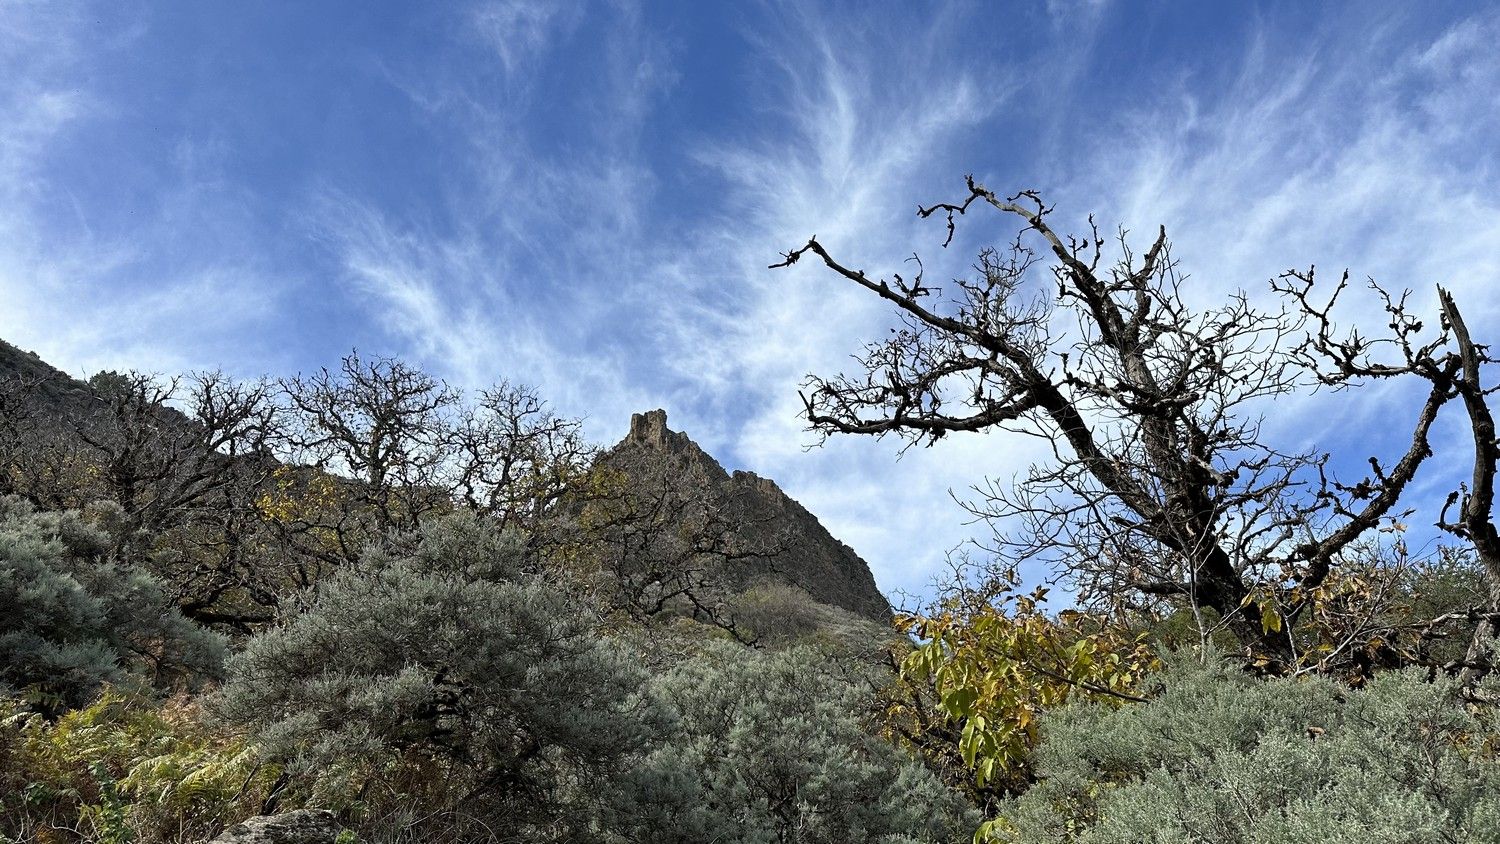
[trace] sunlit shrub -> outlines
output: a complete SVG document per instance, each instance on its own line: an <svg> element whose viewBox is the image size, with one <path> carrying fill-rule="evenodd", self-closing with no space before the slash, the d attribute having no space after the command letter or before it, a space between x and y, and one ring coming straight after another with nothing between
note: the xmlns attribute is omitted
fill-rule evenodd
<svg viewBox="0 0 1500 844"><path fill-rule="evenodd" d="M1380 674L1358 691L1324 678L1259 680L1211 655L1201 659L1179 656L1168 670L1152 678L1163 690L1148 703L1114 707L1091 703L1068 707L1047 717L1037 755L1038 784L1008 805L990 828L996 841L1091 844L1172 841L1258 842L1279 843L1500 841L1500 777L1494 710L1465 705L1455 683L1412 670Z"/></svg>
<svg viewBox="0 0 1500 844"><path fill-rule="evenodd" d="M980 794L1021 791L1032 781L1032 758L1043 714L1074 700L1090 700L1113 706L1139 698L1141 678L1156 662L1145 636L1120 629L1092 615L1069 609L1052 615L1045 611L1046 588L1021 593L1012 579L996 582L988 595L946 602L927 614L898 616L897 625L920 642L900 663L903 684L891 693L887 720L892 731L934 758L934 764L951 766L953 755L971 772Z"/></svg>

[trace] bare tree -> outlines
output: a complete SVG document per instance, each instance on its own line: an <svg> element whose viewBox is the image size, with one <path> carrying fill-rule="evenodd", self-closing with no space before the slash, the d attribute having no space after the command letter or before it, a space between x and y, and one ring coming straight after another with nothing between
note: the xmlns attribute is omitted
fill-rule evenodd
<svg viewBox="0 0 1500 844"><path fill-rule="evenodd" d="M982 252L973 278L956 280L946 294L924 281L919 260L915 278L874 278L837 260L815 237L772 267L785 267L810 254L839 276L892 303L903 323L888 339L866 346L857 376L809 377L803 397L807 419L818 432L900 436L927 445L948 434L996 429L1043 438L1054 454L1011 486L990 480L970 507L997 526L997 550L1006 564L1042 558L1068 571L1088 605L1135 608L1184 605L1200 615L1204 629L1218 623L1279 662L1299 656L1292 629L1332 570L1401 514L1396 504L1432 451L1428 436L1440 409L1454 396L1464 397L1476 435L1475 479L1461 497L1461 517L1450 527L1486 555L1496 533L1489 521L1495 459L1494 431L1478 375L1484 352L1469 341L1451 297L1444 294L1442 328L1424 335L1403 296L1378 290L1391 321L1388 334L1339 336L1329 313L1348 276L1325 302L1314 301L1313 272L1290 272L1273 283L1284 304L1275 311L1260 310L1239 292L1212 309L1191 308L1164 228L1140 254L1121 230L1111 251L1091 218L1084 236L1060 235L1048 221L1051 210L1034 191L1003 198L970 179L964 200L918 209L921 217L944 215L951 244L957 220L978 205L993 209L1018 226L1008 249ZM1430 388L1412 423L1410 446L1393 461L1370 458L1371 475L1351 484L1338 481L1326 452L1278 449L1262 435L1261 416L1267 402L1319 383L1341 388L1378 378L1426 378ZM1035 276L1047 256L1052 292L1043 294Z"/></svg>
<svg viewBox="0 0 1500 844"><path fill-rule="evenodd" d="M314 505L298 507L280 522L302 547L334 563L357 559L368 541L387 532L416 529L427 514L449 508L451 501L444 475L453 448L454 426L452 415L460 400L458 393L440 381L398 360L383 358L365 359L351 352L334 371L325 368L307 376L297 376L279 381L289 423L280 445L284 461L303 467L298 493L306 498L309 485L326 491Z"/></svg>
<svg viewBox="0 0 1500 844"><path fill-rule="evenodd" d="M535 531L558 501L584 478L597 452L584 438L581 420L560 417L552 411L534 388L503 382L479 394L478 404L465 408L453 434L452 485L454 497L466 507L494 518L501 527L518 527Z"/></svg>
<svg viewBox="0 0 1500 844"><path fill-rule="evenodd" d="M768 571L775 571L775 558L786 549L774 539L747 540L753 524L731 516L723 504L692 480L670 471L625 472L598 466L588 488L570 502L573 514L563 526L567 545L550 549L552 556L598 576L595 586L603 609L641 623L665 617L686 617L723 630L743 644L757 645L764 631L754 630L741 616L735 601L748 585L733 577L737 565L751 562Z"/></svg>
<svg viewBox="0 0 1500 844"><path fill-rule="evenodd" d="M68 459L71 451L62 447L55 421L47 419L36 397L50 378L46 375L9 374L0 380L0 494L18 495L43 508L58 509L78 504L66 490L78 484L62 481L70 475Z"/></svg>
<svg viewBox="0 0 1500 844"><path fill-rule="evenodd" d="M1448 496L1438 522L1439 527L1470 543L1485 574L1488 588L1487 603L1482 614L1470 608L1476 624L1472 642L1464 660L1464 672L1471 677L1500 663L1500 589L1500 533L1495 526L1493 512L1497 464L1500 460L1500 444L1496 437L1496 424L1486 399L1497 387L1485 388L1481 373L1482 365L1492 363L1487 347L1474 343L1462 316L1448 291L1438 288L1443 320L1455 339L1457 352L1449 356L1449 368L1456 358L1459 372L1452 378L1451 389L1462 401L1469 420L1473 439L1472 472L1470 482ZM1456 503L1459 519L1450 522L1448 512Z"/></svg>
<svg viewBox="0 0 1500 844"><path fill-rule="evenodd" d="M47 375L15 381L0 391L0 450L4 450L7 488L44 508L91 508L117 538L113 554L132 565L147 566L159 577L188 615L200 621L269 620L266 605L274 592L263 580L267 570L260 558L265 538L254 504L274 466L268 451L279 425L278 412L266 381L239 382L215 371L168 379L147 374L100 372L85 386Z"/></svg>
<svg viewBox="0 0 1500 844"><path fill-rule="evenodd" d="M216 372L166 380L149 374L105 372L90 379L95 403L91 412L72 419L74 430L104 495L123 506L130 534L148 534L189 522L217 494L234 481L229 465L235 458L251 453L263 454L274 411L270 405L266 385L241 385ZM186 404L186 414L175 405Z"/></svg>

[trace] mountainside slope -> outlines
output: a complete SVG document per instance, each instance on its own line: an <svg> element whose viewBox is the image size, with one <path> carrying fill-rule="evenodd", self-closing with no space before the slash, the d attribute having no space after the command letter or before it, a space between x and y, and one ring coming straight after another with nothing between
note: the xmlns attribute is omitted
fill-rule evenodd
<svg viewBox="0 0 1500 844"><path fill-rule="evenodd" d="M641 557L627 562L625 575L643 578L648 591L655 577L697 587L709 585L716 601L764 585L794 586L818 602L883 626L889 622L892 612L863 559L831 535L813 514L783 492L774 481L743 470L730 473L685 434L668 429L665 411L657 410L633 415L629 435L598 457L597 466L615 473L629 493L634 521L620 530L658 531L660 543L632 544L627 538L616 548ZM32 354L0 340L0 434L9 422L27 421L5 443L26 453L44 437L58 438L101 460L109 457L79 441L79 425L99 426L95 433L106 432L112 422L111 405L93 384L73 378ZM170 442L166 456L196 465L218 457L198 446L193 422L173 408L157 406L146 411L149 418L142 431L154 432L151 443Z"/></svg>
<svg viewBox="0 0 1500 844"><path fill-rule="evenodd" d="M53 420L94 411L98 403L95 395L88 385L49 365L33 352L24 351L4 340L0 340L0 390L14 393L24 388L28 407Z"/></svg>
<svg viewBox="0 0 1500 844"><path fill-rule="evenodd" d="M882 624L889 621L892 609L877 587L867 564L851 548L834 538L813 514L783 492L774 481L743 470L730 473L685 434L667 429L665 410L656 410L633 415L629 434L618 444L601 455L598 464L622 473L633 486L671 488L677 495L696 497L718 513L728 530L725 571L718 573L740 589L766 579L788 583L805 591L817 601L851 611L859 616Z"/></svg>

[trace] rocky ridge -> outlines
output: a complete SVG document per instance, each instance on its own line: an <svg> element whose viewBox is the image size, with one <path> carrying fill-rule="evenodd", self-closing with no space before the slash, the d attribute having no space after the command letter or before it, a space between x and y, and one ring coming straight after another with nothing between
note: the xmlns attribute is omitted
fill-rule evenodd
<svg viewBox="0 0 1500 844"><path fill-rule="evenodd" d="M687 435L667 428L667 414L660 409L633 415L628 436L599 457L599 464L622 472L632 486L666 490L677 500L692 499L706 503L721 521L729 536L729 559L717 578L738 591L769 581L797 587L819 603L847 611L860 618L885 626L891 618L891 608L877 587L867 564L851 548L834 538L812 513L787 495L773 480L747 471L728 472ZM66 433L76 421L101 412L101 398L90 385L52 367L36 355L0 340L0 402L22 400L44 425ZM173 425L190 423L176 411L163 407L163 421Z"/></svg>
<svg viewBox="0 0 1500 844"><path fill-rule="evenodd" d="M60 417L94 412L98 403L96 395L86 384L49 365L34 352L25 351L0 339L0 390L23 389L29 393L28 403L38 410L55 417Z"/></svg>
<svg viewBox="0 0 1500 844"><path fill-rule="evenodd" d="M730 551L746 552L764 548L767 553L738 557L725 564L730 569L721 574L742 589L769 578L799 587L818 602L845 609L863 618L883 624L891 619L891 607L877 587L866 562L848 546L834 538L812 513L786 494L774 481L744 470L730 473L684 433L668 429L666 412L660 409L632 415L630 430L625 439L599 457L600 465L622 472L636 485L660 484L682 495L698 496L720 513L732 530Z"/></svg>

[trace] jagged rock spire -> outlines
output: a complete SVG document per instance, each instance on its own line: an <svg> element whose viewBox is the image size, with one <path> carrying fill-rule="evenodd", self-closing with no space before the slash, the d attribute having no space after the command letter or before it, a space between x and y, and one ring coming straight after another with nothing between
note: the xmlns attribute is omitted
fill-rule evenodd
<svg viewBox="0 0 1500 844"><path fill-rule="evenodd" d="M667 414L662 408L641 413L637 413L632 415L628 439L635 442L661 444L665 442L668 431L666 426Z"/></svg>

